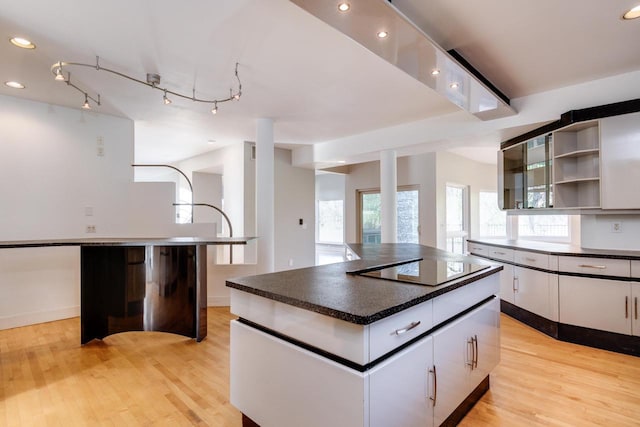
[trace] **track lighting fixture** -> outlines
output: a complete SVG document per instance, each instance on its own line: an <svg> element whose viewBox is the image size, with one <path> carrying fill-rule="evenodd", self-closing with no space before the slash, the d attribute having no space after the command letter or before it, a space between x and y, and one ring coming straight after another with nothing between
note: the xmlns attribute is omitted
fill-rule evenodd
<svg viewBox="0 0 640 427"><path fill-rule="evenodd" d="M218 99L209 99L197 98L195 92L195 87L191 95L187 95L172 91L166 88L160 87L160 75L156 74L146 74L146 81L140 80L124 73L107 68L102 67L99 61L99 57L96 57L96 64L90 64L59 61L51 66L51 71L55 76L55 81L65 81L67 85L72 87L85 95L85 102L82 107L86 109L91 108L87 100L91 100L100 106L100 94L97 95L97 99L90 96L88 93L71 82L71 73L66 70L68 66L78 66L92 68L98 71L104 71L114 75L149 87L155 89L163 91L163 103L168 106L172 101L167 94L197 102L212 104L215 105L211 111L215 115L218 109L217 105L228 101L239 100L242 94L242 85L238 73L238 63L235 64L235 70L234 74L237 81L237 92L231 87L228 98Z"/></svg>
<svg viewBox="0 0 640 427"><path fill-rule="evenodd" d="M167 105L171 104L173 102L168 98L167 97L167 92L166 90L164 91L163 100L164 104Z"/></svg>
<svg viewBox="0 0 640 427"><path fill-rule="evenodd" d="M85 92L85 101L81 108L83 109L87 109L87 110L91 109L91 105L90 107L88 100L88 96Z"/></svg>

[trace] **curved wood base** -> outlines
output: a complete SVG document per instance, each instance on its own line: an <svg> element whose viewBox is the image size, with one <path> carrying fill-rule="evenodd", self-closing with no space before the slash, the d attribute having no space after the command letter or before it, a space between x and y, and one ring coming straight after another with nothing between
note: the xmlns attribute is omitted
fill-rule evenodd
<svg viewBox="0 0 640 427"><path fill-rule="evenodd" d="M82 246L81 251L81 343L85 344L95 338L101 339L112 334L128 331L158 331L174 333L202 340L206 335L206 245L166 246Z"/></svg>

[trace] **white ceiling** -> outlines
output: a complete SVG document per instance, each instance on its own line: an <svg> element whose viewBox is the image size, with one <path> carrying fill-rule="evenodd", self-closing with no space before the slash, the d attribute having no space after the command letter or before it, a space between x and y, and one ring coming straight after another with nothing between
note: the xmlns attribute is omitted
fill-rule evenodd
<svg viewBox="0 0 640 427"><path fill-rule="evenodd" d="M80 93L54 80L49 67L58 60L93 63L97 54L101 64L144 80L146 73L160 73L163 86L189 95L194 87L199 98L226 98L236 82L232 72L237 61L244 92L240 101L222 104L216 117L209 113L211 106L177 99L169 106L162 105L162 93L91 69L71 68L72 80L91 94L101 93L102 105L93 111L126 117L136 121L136 162L173 162L232 143L255 139L255 119L262 117L274 118L276 143L290 147L322 143L385 128L460 113L460 109L435 92L287 0L195 0L187 2L156 0L87 2L79 0L25 0L18 2L0 0L0 29L5 42L0 41L0 81L19 80L28 87L19 91L0 86L1 94L78 108L84 99ZM640 38L640 21L622 22L619 15L639 1L565 0L486 0L478 3L465 0L396 0L392 1L445 49L455 48L509 97L515 98L594 79L640 69L640 55L625 48ZM520 123L520 127L504 129L497 125L479 135L447 139L447 144L464 154L466 146L488 146L494 151L500 139L534 127L538 123ZM38 48L30 52L13 46L7 40L16 34L33 40ZM479 158L478 151L468 150L471 156Z"/></svg>

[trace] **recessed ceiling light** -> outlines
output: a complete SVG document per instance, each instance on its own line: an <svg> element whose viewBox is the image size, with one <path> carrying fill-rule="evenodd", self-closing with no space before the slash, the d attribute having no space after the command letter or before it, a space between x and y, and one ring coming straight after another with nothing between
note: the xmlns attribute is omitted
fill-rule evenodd
<svg viewBox="0 0 640 427"><path fill-rule="evenodd" d="M450 84L450 88L455 89L459 87L459 84L457 82L453 82Z"/></svg>
<svg viewBox="0 0 640 427"><path fill-rule="evenodd" d="M431 73L431 75L436 76L440 74L440 70L438 69L433 69Z"/></svg>
<svg viewBox="0 0 640 427"><path fill-rule="evenodd" d="M388 36L388 32L383 30L377 33L377 37L380 38L386 38Z"/></svg>
<svg viewBox="0 0 640 427"><path fill-rule="evenodd" d="M36 46L29 40L19 37L14 37L10 39L11 43L18 47L28 49L35 49Z"/></svg>
<svg viewBox="0 0 640 427"><path fill-rule="evenodd" d="M14 81L8 81L4 83L6 86L17 89L24 89L25 87L24 85L18 82Z"/></svg>
<svg viewBox="0 0 640 427"><path fill-rule="evenodd" d="M338 4L338 10L341 12L347 12L350 8L350 4L346 2L343 2Z"/></svg>
<svg viewBox="0 0 640 427"><path fill-rule="evenodd" d="M216 142L216 140L212 139L210 139L206 142L210 145L214 145Z"/></svg>
<svg viewBox="0 0 640 427"><path fill-rule="evenodd" d="M640 17L640 5L638 5L628 11L623 15L623 19L628 20L635 19L639 17Z"/></svg>

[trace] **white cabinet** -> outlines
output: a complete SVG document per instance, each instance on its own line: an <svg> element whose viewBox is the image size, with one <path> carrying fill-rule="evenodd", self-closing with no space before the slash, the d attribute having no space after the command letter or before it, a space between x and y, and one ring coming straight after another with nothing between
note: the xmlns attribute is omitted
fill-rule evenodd
<svg viewBox="0 0 640 427"><path fill-rule="evenodd" d="M493 299L465 316L455 321L433 334L434 355L433 359L436 370L436 381L438 385L435 391L434 420L434 425L439 426L475 388L480 382L499 363L499 299Z"/></svg>
<svg viewBox="0 0 640 427"><path fill-rule="evenodd" d="M631 283L627 281L612 280L582 277L561 276L559 280L560 294L560 322L566 324L630 335L631 331L632 308Z"/></svg>
<svg viewBox="0 0 640 427"><path fill-rule="evenodd" d="M640 321L639 310L640 310L639 306L640 302L639 303L640 295L640 283L632 283L632 306L631 310L632 322L632 335L640 336Z"/></svg>
<svg viewBox="0 0 640 427"><path fill-rule="evenodd" d="M601 119L602 191L602 209L640 209L640 192L637 185L640 180L640 152L638 148L640 143L640 113L633 113Z"/></svg>
<svg viewBox="0 0 640 427"><path fill-rule="evenodd" d="M433 356L433 339L429 336L410 348L406 349L377 366L371 371L369 381L370 398L369 411L370 427L402 426L411 427L424 427L433 425L433 394L435 390Z"/></svg>
<svg viewBox="0 0 640 427"><path fill-rule="evenodd" d="M503 264L503 270L500 276L500 297L501 299L515 305L515 289L514 266L509 264Z"/></svg>
<svg viewBox="0 0 640 427"><path fill-rule="evenodd" d="M514 272L514 304L519 307L539 315L550 320L558 321L558 276L554 274L522 267L515 267Z"/></svg>

